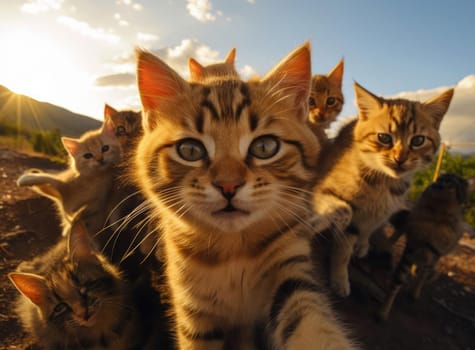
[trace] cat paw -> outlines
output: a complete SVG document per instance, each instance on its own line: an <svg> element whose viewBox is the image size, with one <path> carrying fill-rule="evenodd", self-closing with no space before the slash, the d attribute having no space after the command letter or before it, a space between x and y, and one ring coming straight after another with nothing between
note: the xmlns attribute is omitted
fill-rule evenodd
<svg viewBox="0 0 475 350"><path fill-rule="evenodd" d="M362 258L364 257L368 254L369 248L369 244L367 243L358 243L358 241L355 245L354 249L354 253L358 258Z"/></svg>
<svg viewBox="0 0 475 350"><path fill-rule="evenodd" d="M23 174L18 178L16 182L18 186L22 187L23 186L31 186L37 184L37 179L36 175L40 173L41 173L41 171L37 169L29 169Z"/></svg>
<svg viewBox="0 0 475 350"><path fill-rule="evenodd" d="M331 282L331 287L335 294L341 297L347 297L349 296L351 291L350 286L349 280L347 279L338 279L340 280L335 280Z"/></svg>

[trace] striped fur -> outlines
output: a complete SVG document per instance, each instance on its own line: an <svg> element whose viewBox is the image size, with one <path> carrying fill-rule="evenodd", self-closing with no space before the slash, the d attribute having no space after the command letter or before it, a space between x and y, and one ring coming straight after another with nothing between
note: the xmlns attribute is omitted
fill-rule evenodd
<svg viewBox="0 0 475 350"><path fill-rule="evenodd" d="M136 176L142 190L152 206L154 216L160 218L160 236L166 263L166 272L176 324L177 341L179 349L252 349L257 347L275 349L351 349L352 345L331 311L310 259L310 241L312 230L308 223L314 216L311 210L311 191L315 178L319 145L307 123L307 102L310 79L310 47L305 45L293 52L263 79L245 83L232 77L216 77L204 83L188 83L162 61L146 52L138 52L138 85L145 113L145 134L139 146L136 158Z"/></svg>
<svg viewBox="0 0 475 350"><path fill-rule="evenodd" d="M313 76L312 81L311 90L309 98L309 121L312 129L315 133L322 143L327 141L328 139L326 132L325 132L336 119L343 107L344 101L344 97L342 91L342 86L344 66L343 58L327 75L318 74Z"/></svg>
<svg viewBox="0 0 475 350"><path fill-rule="evenodd" d="M322 151L322 174L315 189L315 211L328 219L335 236L335 242L331 254L331 284L336 293L344 297L350 294L347 266L353 252L359 257L367 255L370 235L395 212L404 207L406 195L415 172L429 164L440 144L439 125L448 108L453 93L451 89L424 103L410 101L402 99L390 100L375 96L357 84L355 84L359 117L344 126L335 140ZM348 227L352 227L351 234L344 234Z"/></svg>

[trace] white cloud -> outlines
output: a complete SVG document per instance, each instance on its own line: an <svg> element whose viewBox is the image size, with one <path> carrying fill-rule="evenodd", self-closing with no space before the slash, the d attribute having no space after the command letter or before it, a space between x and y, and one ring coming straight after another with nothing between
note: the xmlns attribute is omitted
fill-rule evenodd
<svg viewBox="0 0 475 350"><path fill-rule="evenodd" d="M252 67L249 65L244 65L244 66L239 72L244 81L250 78L258 75L256 70Z"/></svg>
<svg viewBox="0 0 475 350"><path fill-rule="evenodd" d="M475 152L475 146L463 147L458 147L454 144L464 142L475 142L475 75L468 75L455 86L455 92L449 109L441 125L441 130L442 140L453 145L452 149L455 151L471 153ZM412 92L403 92L394 97L404 98L421 101L425 101L441 93L450 87L440 87L429 90L420 90Z"/></svg>
<svg viewBox="0 0 475 350"><path fill-rule="evenodd" d="M116 3L116 4L120 5L124 5L128 6L137 11L139 11L143 9L143 5L137 2L135 2L131 0L117 0Z"/></svg>
<svg viewBox="0 0 475 350"><path fill-rule="evenodd" d="M255 4L257 2L254 0L247 0L247 2L251 4Z"/></svg>
<svg viewBox="0 0 475 350"><path fill-rule="evenodd" d="M26 13L35 14L41 13L43 12L47 12L51 10L59 10L61 7L64 0L28 0L27 2L21 5L21 11Z"/></svg>
<svg viewBox="0 0 475 350"><path fill-rule="evenodd" d="M207 22L216 20L216 16L211 12L212 8L212 3L208 0L187 0L188 4L187 3L187 8L191 16L197 19L202 22Z"/></svg>
<svg viewBox="0 0 475 350"><path fill-rule="evenodd" d="M64 25L74 31L79 33L84 36L114 44L118 43L120 41L120 37L112 33L106 31L102 28L96 28L92 27L89 23L81 21L71 17L65 16L59 16L57 19L58 22Z"/></svg>
<svg viewBox="0 0 475 350"><path fill-rule="evenodd" d="M174 47L168 47L156 50L150 50L153 54L158 56L177 71L182 77L189 77L188 58L191 57L197 59L201 64L206 65L217 61L219 56L219 52L210 48L209 46L204 45L193 39L183 39L181 43ZM103 87L109 86L123 86L130 85L132 81L132 76L135 76L135 56L133 52L121 55L114 58L112 63L107 66L115 73L96 78L96 85Z"/></svg>

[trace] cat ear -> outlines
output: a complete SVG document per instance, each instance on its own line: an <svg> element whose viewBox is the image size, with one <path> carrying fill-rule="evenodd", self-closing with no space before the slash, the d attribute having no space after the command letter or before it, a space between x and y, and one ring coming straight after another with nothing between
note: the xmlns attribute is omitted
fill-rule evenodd
<svg viewBox="0 0 475 350"><path fill-rule="evenodd" d="M101 127L101 132L104 136L105 135L112 137L115 137L115 126L110 114L104 114L104 121L102 126Z"/></svg>
<svg viewBox="0 0 475 350"><path fill-rule="evenodd" d="M63 144L63 145L67 151L71 156L75 156L80 143L79 140L71 138L66 137L62 137L61 140Z"/></svg>
<svg viewBox="0 0 475 350"><path fill-rule="evenodd" d="M311 54L310 43L308 42L293 51L286 57L265 76L263 80L271 82L276 90L282 91L288 96L294 98L294 107L301 110L299 113L302 121L307 120L308 98L310 92L311 78Z"/></svg>
<svg viewBox="0 0 475 350"><path fill-rule="evenodd" d="M14 272L7 275L11 281L18 290L20 292L26 297L31 300L34 304L39 306L43 305L47 298L48 290L44 278L40 276L34 274L17 272Z"/></svg>
<svg viewBox="0 0 475 350"><path fill-rule="evenodd" d="M71 258L83 259L90 258L95 256L95 250L92 244L91 239L84 224L80 221L75 221L72 226L70 230L69 238L68 243L68 251Z"/></svg>
<svg viewBox="0 0 475 350"><path fill-rule="evenodd" d="M194 59L190 57L188 61L189 68L190 72L190 76L191 80L196 81L200 80L203 76L203 69L204 67L198 62Z"/></svg>
<svg viewBox="0 0 475 350"><path fill-rule="evenodd" d="M139 93L145 112L156 109L167 102L172 102L175 97L182 96L189 89L189 85L183 78L164 62L150 53L139 49L136 51L137 59L137 77ZM157 123L156 116L152 113L146 113L146 117L143 122L145 130L153 130Z"/></svg>
<svg viewBox="0 0 475 350"><path fill-rule="evenodd" d="M105 104L104 109L104 118L110 118L113 114L117 113L117 110L110 106L111 105Z"/></svg>
<svg viewBox="0 0 475 350"><path fill-rule="evenodd" d="M454 92L454 88L447 90L423 103L424 110L428 112L433 118L435 122L435 128L439 128L441 122L446 113L449 108Z"/></svg>
<svg viewBox="0 0 475 350"><path fill-rule="evenodd" d="M339 63L327 74L328 79L329 79L335 84L341 88L342 84L344 69L344 59L341 59Z"/></svg>
<svg viewBox="0 0 475 350"><path fill-rule="evenodd" d="M356 102L358 109L358 115L360 119L366 120L371 112L380 108L381 108L381 103L379 98L367 90L357 83L355 81L354 86L356 98Z"/></svg>
<svg viewBox="0 0 475 350"><path fill-rule="evenodd" d="M236 49L234 48L232 48L227 55L225 59L225 63L226 63L234 65L235 61Z"/></svg>

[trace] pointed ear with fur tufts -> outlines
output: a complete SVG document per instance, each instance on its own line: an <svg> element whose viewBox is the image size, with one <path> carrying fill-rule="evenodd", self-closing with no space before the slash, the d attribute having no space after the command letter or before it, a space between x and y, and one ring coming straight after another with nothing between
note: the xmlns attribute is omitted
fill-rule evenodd
<svg viewBox="0 0 475 350"><path fill-rule="evenodd" d="M79 260L95 259L95 250L92 244L91 238L89 236L86 228L84 224L80 221L75 221L72 225L70 231L68 239L68 252L70 257L72 261Z"/></svg>
<svg viewBox="0 0 475 350"><path fill-rule="evenodd" d="M449 107L454 93L454 88L447 90L423 103L423 109L432 117L434 122L434 126L439 129L441 123Z"/></svg>
<svg viewBox="0 0 475 350"><path fill-rule="evenodd" d="M375 95L370 92L357 83L355 81L354 87L356 98L356 102L358 110L358 117L363 120L367 120L371 112L378 110L382 107L380 99Z"/></svg>
<svg viewBox="0 0 475 350"><path fill-rule="evenodd" d="M286 57L282 60L263 78L262 82L269 82L274 85L276 91L282 91L288 96L293 98L294 108L298 110L299 120L306 122L308 115L308 97L310 92L311 80L311 54L310 43L307 42L294 50Z"/></svg>
<svg viewBox="0 0 475 350"><path fill-rule="evenodd" d="M341 59L339 63L327 74L328 79L341 88L342 84L344 69L344 59Z"/></svg>
<svg viewBox="0 0 475 350"><path fill-rule="evenodd" d="M110 106L111 105L105 104L104 109L104 118L110 118L113 114L117 113L117 110Z"/></svg>
<svg viewBox="0 0 475 350"><path fill-rule="evenodd" d="M194 59L190 57L188 60L189 69L190 73L190 79L193 81L198 81L202 79L203 77L203 67L199 62Z"/></svg>
<svg viewBox="0 0 475 350"><path fill-rule="evenodd" d="M21 293L37 306L42 307L47 300L49 290L43 277L30 273L14 272L7 275L11 281L17 289Z"/></svg>
<svg viewBox="0 0 475 350"><path fill-rule="evenodd" d="M163 104L173 102L173 100L187 92L190 88L187 82L177 73L163 61L149 52L137 49L136 51L137 63L137 80L139 92L145 114L143 121L144 129L151 132L157 125L156 115L147 112L152 111L159 110Z"/></svg>
<svg viewBox="0 0 475 350"><path fill-rule="evenodd" d="M115 132L115 126L111 116L113 114L104 114L104 119L103 124L101 127L101 133L110 137L114 138L116 137Z"/></svg>
<svg viewBox="0 0 475 350"><path fill-rule="evenodd" d="M80 143L78 139L71 138L65 137L61 137L61 140L66 150L71 156L75 156L76 154Z"/></svg>
<svg viewBox="0 0 475 350"><path fill-rule="evenodd" d="M226 63L234 65L235 61L236 49L234 48L232 48L227 55L225 59L225 63Z"/></svg>

